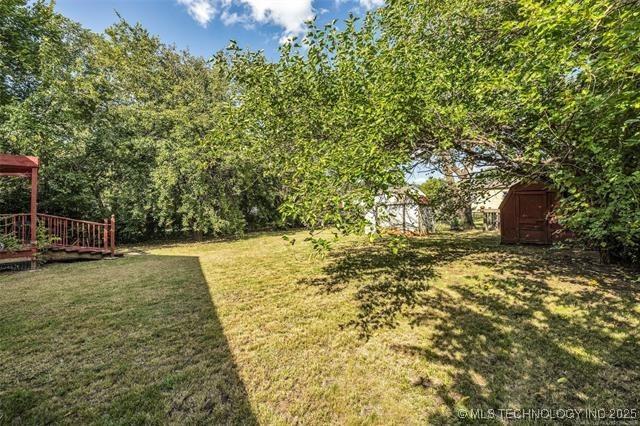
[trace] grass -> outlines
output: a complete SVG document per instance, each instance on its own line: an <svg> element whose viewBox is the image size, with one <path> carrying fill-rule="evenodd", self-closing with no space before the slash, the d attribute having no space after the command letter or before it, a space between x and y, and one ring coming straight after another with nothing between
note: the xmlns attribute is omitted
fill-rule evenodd
<svg viewBox="0 0 640 426"><path fill-rule="evenodd" d="M288 245L278 234L258 234L236 241L141 247L125 258L98 262L50 265L36 272L0 274L0 423L75 423L130 424L134 423L313 424L448 424L465 421L455 414L460 410L499 408L636 408L640 406L640 292L632 271L598 264L590 258L569 251L546 248L500 246L495 235L470 232L411 239L399 256L392 256L383 244L370 244L355 237L341 241L326 259L312 259L306 244Z"/></svg>

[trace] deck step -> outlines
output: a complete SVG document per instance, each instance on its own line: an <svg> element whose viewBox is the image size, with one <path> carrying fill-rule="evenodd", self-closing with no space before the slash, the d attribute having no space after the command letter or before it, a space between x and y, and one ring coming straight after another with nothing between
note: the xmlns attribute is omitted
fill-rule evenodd
<svg viewBox="0 0 640 426"><path fill-rule="evenodd" d="M91 249L83 249L76 247L54 251L50 251L44 255L44 256L48 262L83 260L93 260L108 259L112 257L110 251ZM115 253L113 257L121 257L123 253Z"/></svg>
<svg viewBox="0 0 640 426"><path fill-rule="evenodd" d="M52 246L47 251L51 253L47 257L52 260L86 259L101 259L105 257L111 257L111 251L98 248L94 248L74 246ZM112 257L120 257L124 254L115 252Z"/></svg>
<svg viewBox="0 0 640 426"><path fill-rule="evenodd" d="M53 252L59 252L63 251L69 253L95 253L106 254L110 253L110 250L106 250L97 248L93 248L73 246L54 246L47 249Z"/></svg>

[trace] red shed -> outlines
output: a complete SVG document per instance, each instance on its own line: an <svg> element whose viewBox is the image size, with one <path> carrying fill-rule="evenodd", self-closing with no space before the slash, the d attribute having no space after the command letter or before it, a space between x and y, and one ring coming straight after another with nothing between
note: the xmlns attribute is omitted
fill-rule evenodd
<svg viewBox="0 0 640 426"><path fill-rule="evenodd" d="M516 244L520 243L531 244L550 244L556 239L555 233L560 227L553 219L552 210L557 198L556 193L547 186L541 183L529 183L525 184L517 184L511 187L500 206L500 220L501 242L505 244Z"/></svg>

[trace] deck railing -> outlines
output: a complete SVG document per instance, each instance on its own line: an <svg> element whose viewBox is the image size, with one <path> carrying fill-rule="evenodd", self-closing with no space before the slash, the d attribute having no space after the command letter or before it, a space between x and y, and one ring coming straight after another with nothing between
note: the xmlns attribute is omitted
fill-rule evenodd
<svg viewBox="0 0 640 426"><path fill-rule="evenodd" d="M44 214L37 214L37 225L39 229L45 231L46 243L49 247L68 248L74 248L80 250L109 252L113 254L115 250L115 220L113 216L101 222L96 222L72 219L59 216ZM31 219L29 214L21 213L19 214L8 214L0 215L0 233L4 235L13 235L17 241L26 248L31 246L30 236L31 232Z"/></svg>
<svg viewBox="0 0 640 426"><path fill-rule="evenodd" d="M7 236L13 236L17 241L19 243L25 246L29 245L30 231L30 218L28 214L4 214L0 216L0 234Z"/></svg>

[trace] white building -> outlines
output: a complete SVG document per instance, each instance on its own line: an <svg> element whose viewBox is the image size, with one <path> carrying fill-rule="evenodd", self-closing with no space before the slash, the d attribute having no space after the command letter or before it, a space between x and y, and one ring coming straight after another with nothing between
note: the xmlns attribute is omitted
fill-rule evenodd
<svg viewBox="0 0 640 426"><path fill-rule="evenodd" d="M408 186L391 190L387 195L377 196L375 200L375 208L365 216L370 224L366 231L367 233L371 233L377 230L387 229L391 229L405 233L420 234L426 234L435 230L435 221L434 216L429 206L427 205L424 193L415 187Z"/></svg>
<svg viewBox="0 0 640 426"><path fill-rule="evenodd" d="M498 211L501 203L504 198L505 198L509 188L507 187L496 187L487 190L484 194L476 199L472 204L472 209L474 212L485 211Z"/></svg>

